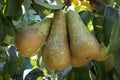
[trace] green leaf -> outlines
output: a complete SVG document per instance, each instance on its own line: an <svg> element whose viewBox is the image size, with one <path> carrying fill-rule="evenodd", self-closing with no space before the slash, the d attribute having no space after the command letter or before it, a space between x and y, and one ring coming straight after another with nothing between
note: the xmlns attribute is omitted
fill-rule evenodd
<svg viewBox="0 0 120 80"><path fill-rule="evenodd" d="M1 13L0 16L0 31L1 37L0 35L0 40L3 40L6 35L7 34L13 36L14 36L16 32L16 28L15 27L12 23L12 20L6 17Z"/></svg>
<svg viewBox="0 0 120 80"><path fill-rule="evenodd" d="M20 1L16 0L7 0L6 4L8 4L4 6L7 6L5 8L5 12L3 13L7 16L14 16L20 12L22 3L24 0L18 0Z"/></svg>
<svg viewBox="0 0 120 80"><path fill-rule="evenodd" d="M36 11L40 13L44 13L45 10L49 11L50 9L44 7L40 5L35 3L34 0L33 0L32 4L32 8Z"/></svg>
<svg viewBox="0 0 120 80"><path fill-rule="evenodd" d="M108 46L109 42L110 42L110 38L112 30L116 20L116 11L112 8L110 7L106 7L104 15L104 20L103 27L104 41L105 46Z"/></svg>
<svg viewBox="0 0 120 80"><path fill-rule="evenodd" d="M93 25L95 33L95 36L100 44L101 43L103 42L103 32L102 34L103 29L102 25L103 25L104 18L101 16L94 16L93 21Z"/></svg>
<svg viewBox="0 0 120 80"><path fill-rule="evenodd" d="M29 72L25 78L25 80L29 80L29 79L33 80L37 80L38 77L43 77L44 75L42 71L38 68L33 69L31 72Z"/></svg>
<svg viewBox="0 0 120 80"><path fill-rule="evenodd" d="M105 5L102 5L98 6L95 10L97 14L104 15L104 11L106 6Z"/></svg>
<svg viewBox="0 0 120 80"><path fill-rule="evenodd" d="M83 66L85 67L76 68L72 68L72 69L67 75L66 80L91 80L90 77L89 73L89 69L88 66Z"/></svg>
<svg viewBox="0 0 120 80"><path fill-rule="evenodd" d="M110 39L110 48L109 53L112 53L119 48L120 48L120 13L119 15L120 11L118 9L117 14L117 15L114 26L113 27Z"/></svg>
<svg viewBox="0 0 120 80"><path fill-rule="evenodd" d="M0 10L2 10L3 6L4 5L3 0L0 0Z"/></svg>
<svg viewBox="0 0 120 80"><path fill-rule="evenodd" d="M4 40L6 43L7 44L11 44L13 41L13 37L8 35L6 35L4 39Z"/></svg>
<svg viewBox="0 0 120 80"><path fill-rule="evenodd" d="M120 75L116 69L115 70L115 74L113 75L114 79L115 80L120 80Z"/></svg>
<svg viewBox="0 0 120 80"><path fill-rule="evenodd" d="M107 72L107 79L112 80L114 80L113 76L115 71L113 69Z"/></svg>
<svg viewBox="0 0 120 80"><path fill-rule="evenodd" d="M118 7L120 7L120 0L115 0Z"/></svg>
<svg viewBox="0 0 120 80"><path fill-rule="evenodd" d="M87 25L91 19L92 17L92 15L90 11L86 10L84 11L83 11L79 13L82 19L86 26L87 26Z"/></svg>
<svg viewBox="0 0 120 80"><path fill-rule="evenodd" d="M114 0L100 0L104 2L102 3L105 3L107 5L111 5L111 7L114 3Z"/></svg>
<svg viewBox="0 0 120 80"><path fill-rule="evenodd" d="M54 10L58 9L62 9L64 5L63 4L53 5L48 4L43 2L39 0L31 0L36 4L42 6L48 9L54 9Z"/></svg>
<svg viewBox="0 0 120 80"><path fill-rule="evenodd" d="M6 32L3 27L2 20L0 17L0 41L3 41L4 37L6 34Z"/></svg>
<svg viewBox="0 0 120 80"><path fill-rule="evenodd" d="M24 0L23 4L26 12L28 12L30 8L31 4L31 0Z"/></svg>
<svg viewBox="0 0 120 80"><path fill-rule="evenodd" d="M8 60L8 56L5 50L4 49L0 47L0 62L4 62L4 61Z"/></svg>
<svg viewBox="0 0 120 80"><path fill-rule="evenodd" d="M4 66L4 72L7 73L11 74L12 75L16 73L16 71L20 70L20 69L24 68L26 63L25 62L25 58L22 56L16 53L15 48L16 47L11 46L9 50L8 51L10 58L7 62L6 60L6 64Z"/></svg>
<svg viewBox="0 0 120 80"><path fill-rule="evenodd" d="M96 80L107 80L105 67L105 62L104 61L98 62L99 61L94 61L95 67L96 67L96 71L97 75L96 76Z"/></svg>
<svg viewBox="0 0 120 80"><path fill-rule="evenodd" d="M3 79L6 80L10 80L11 79L11 75L8 73L4 73L3 75Z"/></svg>
<svg viewBox="0 0 120 80"><path fill-rule="evenodd" d="M120 75L120 64L119 66L120 58L120 48L118 49L115 51L114 50L113 56L114 54L115 64L115 68L118 74ZM119 75L119 77L120 77L120 76Z"/></svg>

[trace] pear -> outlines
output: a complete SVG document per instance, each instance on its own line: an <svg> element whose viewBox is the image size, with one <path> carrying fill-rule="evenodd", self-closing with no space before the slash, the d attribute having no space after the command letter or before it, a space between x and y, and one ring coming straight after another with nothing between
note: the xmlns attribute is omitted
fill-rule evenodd
<svg viewBox="0 0 120 80"><path fill-rule="evenodd" d="M55 12L54 10L54 15L51 27L51 30L45 45L44 46L42 52L43 52L42 57L43 57L43 61L48 69L51 70L56 70L60 71L66 69L70 64L70 56L68 42L67 38L67 34L66 19L65 14L61 11L63 10L56 10Z"/></svg>
<svg viewBox="0 0 120 80"><path fill-rule="evenodd" d="M25 57L29 57L33 56L40 50L44 43L48 35L51 22L51 19L49 18L45 18L45 19L37 23L32 26L25 28L18 32L17 33L15 36L15 37L14 41L15 45L20 53L21 54Z"/></svg>
<svg viewBox="0 0 120 80"><path fill-rule="evenodd" d="M71 65L74 67L80 67L85 65L91 60L95 58L99 53L99 46L98 42L94 36L88 31L81 18L77 12L73 10L69 10L66 15L67 15L67 20L69 35L70 45L71 61Z"/></svg>

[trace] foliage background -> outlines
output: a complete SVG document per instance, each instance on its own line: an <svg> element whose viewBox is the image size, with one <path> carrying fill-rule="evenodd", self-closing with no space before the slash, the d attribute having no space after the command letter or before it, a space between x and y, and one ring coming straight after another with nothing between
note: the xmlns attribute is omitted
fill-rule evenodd
<svg viewBox="0 0 120 80"><path fill-rule="evenodd" d="M108 71L105 70L105 62L103 61L92 61L87 65L83 67L77 68L68 67L66 70L58 72L59 71L53 72L47 70L42 61L41 54L41 52L38 53L38 55L28 58L23 57L23 56L18 53L15 46L14 45L14 37L17 31L27 26L30 26L41 20L47 15L51 13L56 9L60 9L64 7L64 5L66 9L69 4L69 0L62 1L64 0L0 0L0 80L11 80L9 79L18 80L46 80L44 79L50 80L54 77L55 80L56 76L58 80L81 80L79 79L86 80L120 80L120 62L119 64L120 58L120 0L81 0L81 2L85 2L80 5L78 3L79 0L73 0L72 3L75 7L75 8L83 19L83 21L88 28L95 36L100 44L104 43L106 47L110 45L110 49L108 53L108 54L112 54L114 55L115 63L114 67L112 70ZM94 31L91 31L91 30L93 26ZM54 5L56 1L57 5ZM89 1L90 3L86 2Z"/></svg>

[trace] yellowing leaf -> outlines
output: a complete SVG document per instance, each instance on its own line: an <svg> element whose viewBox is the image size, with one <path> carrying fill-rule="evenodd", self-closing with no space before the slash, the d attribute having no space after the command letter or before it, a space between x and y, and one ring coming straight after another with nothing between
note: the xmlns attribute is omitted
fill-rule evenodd
<svg viewBox="0 0 120 80"><path fill-rule="evenodd" d="M79 6L80 5L80 1L78 0L72 0L71 5L74 6Z"/></svg>
<svg viewBox="0 0 120 80"><path fill-rule="evenodd" d="M83 1L85 0L81 1L81 6L83 6L89 9L91 9L91 6L89 1Z"/></svg>
<svg viewBox="0 0 120 80"><path fill-rule="evenodd" d="M38 77L37 80L44 80L42 77Z"/></svg>

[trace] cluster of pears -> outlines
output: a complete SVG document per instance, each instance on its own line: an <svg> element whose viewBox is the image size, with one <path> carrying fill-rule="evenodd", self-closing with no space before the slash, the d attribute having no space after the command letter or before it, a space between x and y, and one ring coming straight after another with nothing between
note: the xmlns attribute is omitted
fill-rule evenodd
<svg viewBox="0 0 120 80"><path fill-rule="evenodd" d="M52 70L63 70L67 68L69 66L76 67L80 67L85 65L91 60L95 59L99 53L99 45L95 37L88 31L81 18L77 12L72 10L68 10L65 14L62 10L56 10L55 9L53 18L46 18L42 21L36 24L31 27L26 28L18 32L15 37L15 44L18 50L22 55L26 57L30 57L34 55L40 50L42 50L42 54L43 60L47 68L51 69Z"/></svg>

